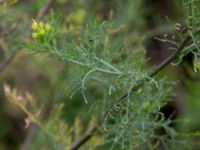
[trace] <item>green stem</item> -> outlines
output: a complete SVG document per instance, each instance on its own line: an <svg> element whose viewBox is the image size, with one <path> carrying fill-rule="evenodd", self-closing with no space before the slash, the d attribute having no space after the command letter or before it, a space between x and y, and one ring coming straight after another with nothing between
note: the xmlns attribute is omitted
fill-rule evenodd
<svg viewBox="0 0 200 150"><path fill-rule="evenodd" d="M104 73L116 75L121 75L122 73L118 71L116 72L117 71L112 71L100 68L95 68L92 70L94 70ZM91 68L89 65L83 63L72 59L68 59L68 61L77 65L84 66Z"/></svg>
<svg viewBox="0 0 200 150"><path fill-rule="evenodd" d="M99 61L105 65L113 70L118 74L122 74L122 72L113 66L109 63L105 61L104 60L97 57L94 58Z"/></svg>

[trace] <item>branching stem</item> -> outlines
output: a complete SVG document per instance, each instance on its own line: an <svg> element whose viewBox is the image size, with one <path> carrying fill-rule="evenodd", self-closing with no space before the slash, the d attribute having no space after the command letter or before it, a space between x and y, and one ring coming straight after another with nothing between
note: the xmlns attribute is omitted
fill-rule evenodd
<svg viewBox="0 0 200 150"><path fill-rule="evenodd" d="M102 63L116 72L116 74L121 74L123 73L109 63L105 61L104 60L97 57L95 57L95 59Z"/></svg>
<svg viewBox="0 0 200 150"><path fill-rule="evenodd" d="M114 104L105 112L103 116L95 126L79 140L72 144L70 150L76 150L86 143L95 133L100 125L102 124L102 122L106 117L112 110L126 99L128 95L128 92L126 92L119 98L118 99ZM183 41L177 49L169 56L165 59L157 66L153 69L147 73L147 80L151 77L155 76L155 75L169 64L178 56L188 43L191 39L191 37L189 34ZM142 83L144 82L140 81L136 85L132 87L131 91L138 89L138 88L144 84ZM198 30L198 32L196 34L200 32Z"/></svg>
<svg viewBox="0 0 200 150"><path fill-rule="evenodd" d="M96 68L92 68L95 70L99 72L110 74L117 75L121 75L122 73L121 72L117 70L113 71L101 68L97 67ZM69 62L73 63L77 65L84 66L91 68L90 65L82 63L82 62L72 59L68 59L68 63ZM102 60L102 62L106 63L106 62ZM111 68L114 70L114 67Z"/></svg>

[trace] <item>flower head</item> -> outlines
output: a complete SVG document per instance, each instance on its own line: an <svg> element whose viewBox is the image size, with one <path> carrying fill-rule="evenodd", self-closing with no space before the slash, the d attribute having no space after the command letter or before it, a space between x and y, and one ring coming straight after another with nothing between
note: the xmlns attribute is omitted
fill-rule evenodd
<svg viewBox="0 0 200 150"><path fill-rule="evenodd" d="M37 30L38 26L37 22L33 19L32 22L32 28L33 30Z"/></svg>
<svg viewBox="0 0 200 150"><path fill-rule="evenodd" d="M44 28L44 23L41 21L40 20L39 26L40 28Z"/></svg>
<svg viewBox="0 0 200 150"><path fill-rule="evenodd" d="M33 18L32 23L32 30L35 32L32 32L32 37L35 38L42 37L43 36L51 30L51 25L49 23L45 23L41 21L39 23L35 20Z"/></svg>
<svg viewBox="0 0 200 150"><path fill-rule="evenodd" d="M42 28L37 32L41 35L44 35L45 34L45 30Z"/></svg>
<svg viewBox="0 0 200 150"><path fill-rule="evenodd" d="M49 25L48 22L45 26L46 31L49 32L51 29L50 23Z"/></svg>

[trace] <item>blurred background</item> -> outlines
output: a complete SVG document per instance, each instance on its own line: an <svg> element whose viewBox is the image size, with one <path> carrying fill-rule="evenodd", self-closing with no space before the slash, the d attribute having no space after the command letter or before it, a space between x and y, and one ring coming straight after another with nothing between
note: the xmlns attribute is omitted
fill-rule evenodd
<svg viewBox="0 0 200 150"><path fill-rule="evenodd" d="M30 28L32 19L37 17L39 12L46 4L46 0L19 0L4 10L0 18L0 96L0 150L13 150L18 149L25 139L29 130L24 128L25 124L24 120L25 114L19 109L7 101L4 95L3 88L3 84L6 83L12 87L16 87L19 91L28 91L34 95L41 104L46 104L46 111L50 110L53 103L64 102L63 120L71 126L77 116L81 118L83 123L89 121L88 112L89 106L85 104L81 94L76 94L70 101L67 96L69 88L70 72L70 68L67 63L62 63L55 59L40 54L32 55L25 50L24 43L30 40ZM182 3L178 0L112 0L53 0L50 5L49 11L53 10L56 16L58 16L62 19L67 20L66 27L70 34L78 30L90 20L109 21L113 21L115 26L121 29L125 28L127 38L134 46L134 42L142 41L147 51L146 55L149 65L154 65L158 64L171 53L170 44L161 42L154 38L159 37L167 36L171 39L177 39L172 23L178 23L184 26L185 16ZM200 129L200 121L199 117L200 109L199 93L200 86L199 77L194 73L192 63L192 57L189 53L184 59L183 63L176 68L170 66L161 73L167 75L170 80L179 81L174 91L175 95L173 101L164 108L161 108L166 117L174 113L174 117L178 117L184 119L185 123L180 124L176 123L173 127L183 131L195 131ZM0 8L2 8L7 4L12 3L12 0L0 0ZM47 112L44 118L49 117Z"/></svg>

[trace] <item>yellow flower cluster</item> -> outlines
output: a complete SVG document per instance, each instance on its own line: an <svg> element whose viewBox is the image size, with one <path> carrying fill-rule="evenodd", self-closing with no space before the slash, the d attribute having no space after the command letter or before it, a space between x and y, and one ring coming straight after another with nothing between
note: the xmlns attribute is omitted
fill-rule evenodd
<svg viewBox="0 0 200 150"><path fill-rule="evenodd" d="M35 32L32 32L32 37L34 38L38 38L36 37L42 36L49 32L51 29L51 28L50 24L46 23L45 23L41 21L39 23L37 22L33 19L32 22L32 30Z"/></svg>

